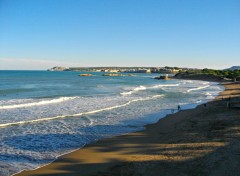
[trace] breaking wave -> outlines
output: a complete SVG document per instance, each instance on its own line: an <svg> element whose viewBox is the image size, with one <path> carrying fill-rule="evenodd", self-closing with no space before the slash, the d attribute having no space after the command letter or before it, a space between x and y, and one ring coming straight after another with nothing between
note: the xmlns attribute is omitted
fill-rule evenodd
<svg viewBox="0 0 240 176"><path fill-rule="evenodd" d="M65 101L70 100L77 98L78 97L63 97L59 98L50 100L45 100L38 102L26 103L22 104L18 104L8 105L0 106L0 109L8 109L21 108L26 107L37 106L49 104L58 103Z"/></svg>
<svg viewBox="0 0 240 176"><path fill-rule="evenodd" d="M137 87L130 91L126 92L119 93L122 95L129 95L135 92L137 92L141 90L145 90L148 89L144 86L141 86Z"/></svg>
<svg viewBox="0 0 240 176"><path fill-rule="evenodd" d="M10 123L0 124L0 128L15 125L20 125L30 123L35 123L45 121L53 120L61 118L74 117L79 117L79 116L92 114L104 111L106 111L122 107L126 106L132 103L140 101L144 101L153 99L165 96L163 95L155 95L155 96L144 98L140 98L128 101L128 102L123 104L109 107L100 109L87 112L80 113L69 115L61 115L53 117L49 117L38 119L30 120L26 121L22 121L14 122Z"/></svg>
<svg viewBox="0 0 240 176"><path fill-rule="evenodd" d="M139 91L150 89L154 89L164 87L168 87L179 86L179 84L166 84L162 85L157 85L149 87L142 86L142 85L133 89L133 90L126 92L119 93L122 95L132 95L130 94L135 93Z"/></svg>
<svg viewBox="0 0 240 176"><path fill-rule="evenodd" d="M197 90L204 89L210 86L211 85L208 85L200 87L189 89L186 91L189 92Z"/></svg>

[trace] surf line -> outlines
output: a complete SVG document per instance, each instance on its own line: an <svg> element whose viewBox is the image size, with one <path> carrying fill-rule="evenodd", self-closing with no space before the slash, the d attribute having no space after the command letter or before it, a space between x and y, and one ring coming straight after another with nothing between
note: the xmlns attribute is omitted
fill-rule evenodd
<svg viewBox="0 0 240 176"><path fill-rule="evenodd" d="M10 105L0 106L0 109L13 109L18 108L29 107L43 105L51 104L55 103L59 103L64 101L71 100L76 98L78 97L63 97L59 98L50 100L44 100L42 101L29 103L21 104Z"/></svg>
<svg viewBox="0 0 240 176"><path fill-rule="evenodd" d="M106 111L119 108L122 107L124 107L132 103L140 101L144 101L153 99L165 96L163 95L156 95L151 97L145 98L141 98L129 101L127 103L110 107L105 108L97 110L86 112L70 115L62 115L53 117L49 117L38 119L26 121L13 122L11 123L0 124L0 128L11 126L17 125L21 125L25 124L41 122L46 121L53 120L61 118L74 117L79 117L79 116L92 114L104 111Z"/></svg>
<svg viewBox="0 0 240 176"><path fill-rule="evenodd" d="M164 87L168 87L179 86L179 84L167 84L163 85L165 84L159 84L161 85L157 85L150 87L146 87L141 85L135 88L134 89L127 92L123 92L119 94L124 95L131 95L133 93L144 90L150 89L154 89Z"/></svg>
<svg viewBox="0 0 240 176"><path fill-rule="evenodd" d="M210 86L211 85L208 85L200 87L189 89L186 91L189 92L196 90L204 89Z"/></svg>

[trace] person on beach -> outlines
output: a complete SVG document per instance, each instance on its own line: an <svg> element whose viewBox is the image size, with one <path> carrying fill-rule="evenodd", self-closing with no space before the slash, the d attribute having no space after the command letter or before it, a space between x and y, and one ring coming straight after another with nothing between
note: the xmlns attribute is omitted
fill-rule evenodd
<svg viewBox="0 0 240 176"><path fill-rule="evenodd" d="M178 111L182 110L181 109L180 105L178 105Z"/></svg>
<svg viewBox="0 0 240 176"><path fill-rule="evenodd" d="M231 104L230 106L230 102L231 101L227 102L227 106L230 110Z"/></svg>

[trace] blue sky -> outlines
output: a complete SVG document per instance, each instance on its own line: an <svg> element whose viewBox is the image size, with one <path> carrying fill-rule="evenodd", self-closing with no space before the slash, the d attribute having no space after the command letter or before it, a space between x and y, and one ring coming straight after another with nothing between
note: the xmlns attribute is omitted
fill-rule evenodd
<svg viewBox="0 0 240 176"><path fill-rule="evenodd" d="M173 66L203 68L207 67L220 69L235 65L240 65L240 0L0 0L0 69L46 69L57 65L62 66Z"/></svg>

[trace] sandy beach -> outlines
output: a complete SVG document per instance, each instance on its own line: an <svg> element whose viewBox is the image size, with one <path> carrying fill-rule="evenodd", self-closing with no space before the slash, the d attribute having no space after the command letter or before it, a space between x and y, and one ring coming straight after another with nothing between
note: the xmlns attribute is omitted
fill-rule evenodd
<svg viewBox="0 0 240 176"><path fill-rule="evenodd" d="M36 170L20 172L17 176L52 176L56 175L61 176L91 176L138 176L175 175L183 176L186 175L232 175L240 175L240 108L230 108L227 106L230 98L230 106L238 104L234 102L240 102L240 84L236 83L224 82L225 89L216 99L204 105L199 105L196 109L185 110L169 115L164 118L159 120L156 124L147 125L145 130L111 138L109 139L104 139L61 157L52 163Z"/></svg>

